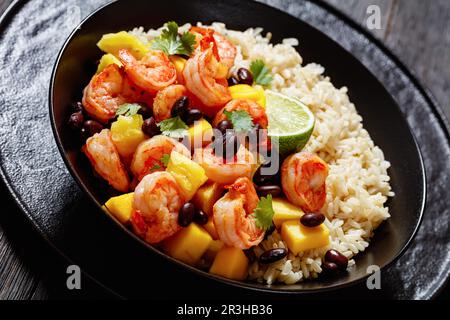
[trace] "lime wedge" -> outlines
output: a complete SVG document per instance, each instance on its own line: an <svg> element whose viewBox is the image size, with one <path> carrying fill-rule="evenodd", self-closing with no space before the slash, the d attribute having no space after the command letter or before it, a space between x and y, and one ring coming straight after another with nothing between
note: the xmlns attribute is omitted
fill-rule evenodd
<svg viewBox="0 0 450 320"><path fill-rule="evenodd" d="M308 107L299 100L270 90L265 90L266 100L266 111L269 122L268 133L274 143L278 143L280 156L283 157L296 152L301 151L309 140L313 131L315 123L315 117Z"/></svg>

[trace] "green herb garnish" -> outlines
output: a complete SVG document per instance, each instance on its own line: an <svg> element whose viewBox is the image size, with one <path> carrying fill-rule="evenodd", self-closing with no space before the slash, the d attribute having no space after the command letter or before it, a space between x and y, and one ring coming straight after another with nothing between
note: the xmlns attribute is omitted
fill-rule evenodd
<svg viewBox="0 0 450 320"><path fill-rule="evenodd" d="M122 105L121 105L116 112L116 116L120 116L120 115L128 117L135 116L142 107L138 104L131 104L127 103Z"/></svg>
<svg viewBox="0 0 450 320"><path fill-rule="evenodd" d="M167 23L166 24L166 28L159 37L155 38L152 42L152 49L156 50L160 50L164 52L168 55L183 55L190 56L194 50L194 46L196 42L194 35L188 32L186 32L179 36L178 29L178 24L172 21Z"/></svg>
<svg viewBox="0 0 450 320"><path fill-rule="evenodd" d="M164 154L161 159L161 161L165 167L167 167L169 163L170 159L170 155L168 154Z"/></svg>
<svg viewBox="0 0 450 320"><path fill-rule="evenodd" d="M187 131L188 127L185 123L185 122L181 120L181 118L177 116L178 117L176 117L161 121L158 125L163 135L173 138L177 139L182 138L187 135Z"/></svg>
<svg viewBox="0 0 450 320"><path fill-rule="evenodd" d="M224 115L231 121L233 125L233 129L237 132L247 132L251 130L254 126L252 117L251 117L247 111L243 110L239 110L230 112L228 111L224 111Z"/></svg>
<svg viewBox="0 0 450 320"><path fill-rule="evenodd" d="M269 86L273 79L273 77L270 73L270 71L265 65L264 61L259 59L258 59L251 62L250 69L253 75L255 83L264 86Z"/></svg>
<svg viewBox="0 0 450 320"><path fill-rule="evenodd" d="M152 172L156 171L161 169L161 166L157 164L153 165L153 167L149 170Z"/></svg>
<svg viewBox="0 0 450 320"><path fill-rule="evenodd" d="M259 202L257 207L254 211L254 215L256 222L256 226L260 229L266 231L272 226L274 213L272 202L272 195L268 195L267 198L262 197Z"/></svg>

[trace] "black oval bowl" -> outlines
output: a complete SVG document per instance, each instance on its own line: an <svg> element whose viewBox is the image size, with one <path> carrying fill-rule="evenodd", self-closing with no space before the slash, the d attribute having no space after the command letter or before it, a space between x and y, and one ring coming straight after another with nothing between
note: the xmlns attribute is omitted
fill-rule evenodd
<svg viewBox="0 0 450 320"><path fill-rule="evenodd" d="M142 26L146 29L159 27L169 20L176 21L180 24L200 21L207 24L217 20L223 22L231 29L244 30L250 27L262 27L273 34L273 43L291 37L301 39L300 51L305 63L316 62L324 66L336 87L347 86L351 100L364 120L364 125L377 145L381 147L392 166L389 172L393 189L397 195L388 202L392 217L377 229L368 249L356 257L356 265L349 272L332 279L319 279L292 285L277 284L269 286L252 282L234 281L207 273L178 261L142 241L116 220L117 226L141 243L154 258L181 265L199 275L244 288L274 292L306 293L340 288L362 280L367 276L367 268L373 264L383 268L392 263L404 252L418 229L424 208L426 192L424 168L419 148L398 106L383 86L361 63L339 45L313 27L287 14L260 3L239 0L203 1L199 0L187 1L178 0L153 2L122 0L106 5L85 19L69 38L62 49L55 66L50 87L50 113L55 137L62 156L69 170L80 186L98 207L98 214L104 214L100 206L112 195L104 183L95 178L88 162L80 151L80 142L66 124L71 112L70 104L81 99L82 91L96 70L96 65L102 54L96 44L103 34Z"/></svg>

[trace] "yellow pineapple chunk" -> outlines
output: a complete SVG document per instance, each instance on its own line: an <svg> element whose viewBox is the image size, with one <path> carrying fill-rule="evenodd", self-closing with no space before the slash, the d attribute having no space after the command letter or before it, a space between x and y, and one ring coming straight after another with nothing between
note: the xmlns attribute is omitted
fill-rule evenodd
<svg viewBox="0 0 450 320"><path fill-rule="evenodd" d="M214 240L217 240L219 238L213 221L212 216L204 226L203 226L205 230L209 233Z"/></svg>
<svg viewBox="0 0 450 320"><path fill-rule="evenodd" d="M181 189L185 200L187 201L191 200L197 191L208 179L203 168L198 164L187 157L175 151L173 151L170 156L170 160L167 167L167 171L173 175Z"/></svg>
<svg viewBox="0 0 450 320"><path fill-rule="evenodd" d="M111 126L112 140L118 151L121 157L125 159L130 159L133 155L139 144L145 140L146 138L142 131L143 119L141 115L134 115L130 117L123 116L119 116L117 120Z"/></svg>
<svg viewBox="0 0 450 320"><path fill-rule="evenodd" d="M97 71L97 74L101 72L108 66L112 64L115 64L119 66L120 68L122 65L122 64L114 55L110 54L106 54L104 55L103 55L99 63Z"/></svg>
<svg viewBox="0 0 450 320"><path fill-rule="evenodd" d="M185 83L183 75L183 71L186 64L187 60L181 57L177 56L171 56L170 59L173 64L175 67L177 75L177 81L179 84L183 84Z"/></svg>
<svg viewBox="0 0 450 320"><path fill-rule="evenodd" d="M224 243L220 240L213 240L207 250L205 254L205 258L209 261L213 261L215 258L218 252L224 247Z"/></svg>
<svg viewBox="0 0 450 320"><path fill-rule="evenodd" d="M213 135L213 129L210 123L206 119L201 119L191 126L188 130L189 145L190 145L192 149L200 148L205 146L211 143Z"/></svg>
<svg viewBox="0 0 450 320"><path fill-rule="evenodd" d="M210 246L213 240L209 234L205 230L194 223L191 223L188 227L183 229L170 238L164 241L163 248L168 254L174 258L189 264L195 266L208 249Z"/></svg>
<svg viewBox="0 0 450 320"><path fill-rule="evenodd" d="M265 108L266 104L266 101L264 89L260 86L252 86L244 84L239 84L229 87L229 89L230 93L233 99L247 99L252 100L256 102L260 105Z"/></svg>
<svg viewBox="0 0 450 320"><path fill-rule="evenodd" d="M119 220L122 224L126 224L130 221L133 210L134 193L129 193L123 195L111 198L105 203L104 208L111 214Z"/></svg>
<svg viewBox="0 0 450 320"><path fill-rule="evenodd" d="M112 54L117 57L118 53L120 49L128 49L137 59L141 59L145 54L149 52L149 47L142 42L141 40L125 31L122 31L117 33L105 34L97 44L98 47L104 52Z"/></svg>
<svg viewBox="0 0 450 320"><path fill-rule="evenodd" d="M223 186L217 183L212 182L204 185L198 189L193 199L193 202L197 208L199 208L207 214L212 216L213 211L213 207L216 202L220 199L223 194L224 189Z"/></svg>
<svg viewBox="0 0 450 320"><path fill-rule="evenodd" d="M311 228L303 226L298 219L296 220L290 220L283 223L282 226L281 237L286 243L290 251L297 254L303 251L314 249L318 248L323 247L329 244L329 231L327 227L323 224L319 226Z"/></svg>
<svg viewBox="0 0 450 320"><path fill-rule="evenodd" d="M243 280L247 277L248 271L248 260L243 251L240 249L232 247L223 247L217 254L211 267L209 272L213 274L219 275L230 279L239 280Z"/></svg>
<svg viewBox="0 0 450 320"><path fill-rule="evenodd" d="M280 228L283 223L288 220L292 220L299 219L304 215L304 212L298 207L292 204L286 200L279 198L275 198L272 202L274 212L273 221L276 227L276 228Z"/></svg>

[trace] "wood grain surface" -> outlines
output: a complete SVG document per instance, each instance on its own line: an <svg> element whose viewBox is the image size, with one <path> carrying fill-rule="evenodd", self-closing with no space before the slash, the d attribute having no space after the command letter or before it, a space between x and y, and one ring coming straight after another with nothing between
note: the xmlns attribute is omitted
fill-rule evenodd
<svg viewBox="0 0 450 320"><path fill-rule="evenodd" d="M433 0L429 1L415 0L323 0L346 14L359 24L367 28L367 9L369 5L378 5L381 13L381 29L369 30L400 58L416 76L424 87L428 89L443 109L448 118L450 118L450 104L448 92L450 84L450 17L450 0ZM0 182L0 190L2 197L0 216L0 300L9 299L75 299L106 298L113 297L109 293L88 279L83 279L83 290L74 292L67 290L65 283L67 263L45 240L41 238L15 204L2 182ZM2 14L12 0L0 0L0 14ZM441 295L442 298L450 298L450 289L446 288Z"/></svg>

